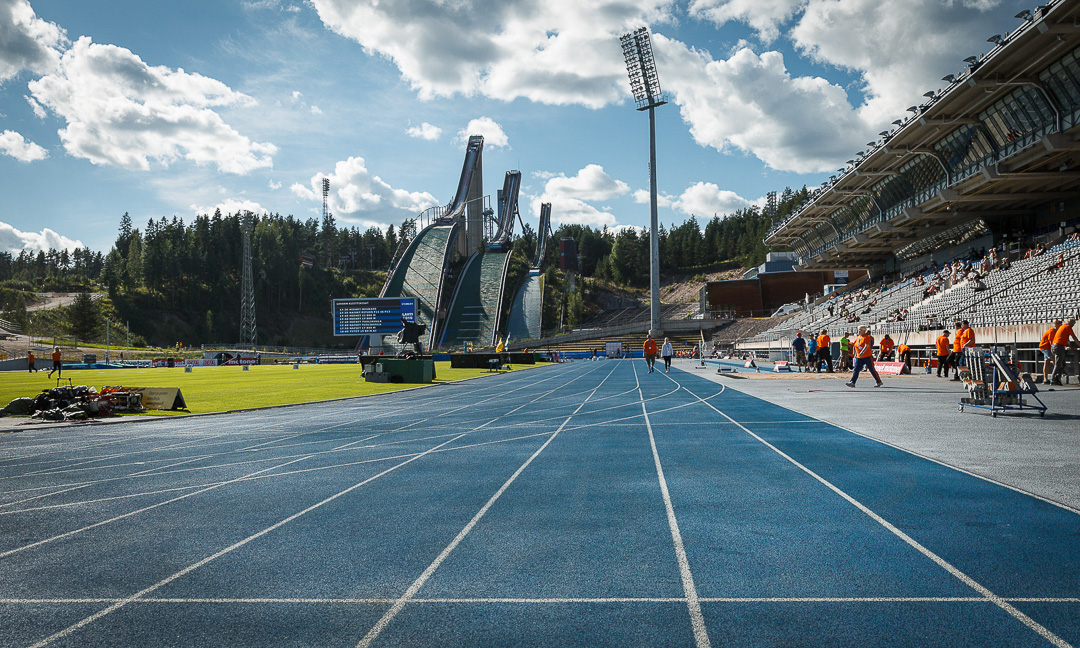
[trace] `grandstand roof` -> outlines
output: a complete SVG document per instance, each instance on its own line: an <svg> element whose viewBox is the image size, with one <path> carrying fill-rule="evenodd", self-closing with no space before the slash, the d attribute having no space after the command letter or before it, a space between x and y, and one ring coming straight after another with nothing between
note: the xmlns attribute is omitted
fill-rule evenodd
<svg viewBox="0 0 1080 648"><path fill-rule="evenodd" d="M927 94L927 102L909 109L910 117L894 121L895 127L854 159L802 207L766 235L766 245L789 246L800 255L800 266L809 270L863 268L884 263L906 248L909 252L929 243L954 244L977 231L986 231L986 221L1030 214L1075 197L1080 184L1080 13L1080 0L1056 0L1019 17L1023 23L1013 32L991 38L993 50L965 61L963 70L942 80L948 87Z"/></svg>

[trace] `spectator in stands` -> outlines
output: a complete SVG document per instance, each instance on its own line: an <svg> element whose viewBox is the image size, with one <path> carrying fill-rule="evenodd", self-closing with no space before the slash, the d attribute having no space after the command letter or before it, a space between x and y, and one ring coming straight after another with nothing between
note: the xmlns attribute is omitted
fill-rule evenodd
<svg viewBox="0 0 1080 648"><path fill-rule="evenodd" d="M1034 378L1036 383L1050 383L1050 371L1054 364L1054 358L1051 347L1052 347L1056 331L1064 322L1060 319L1054 321L1051 326L1042 334L1039 346L1039 351L1044 360L1043 365L1042 376Z"/></svg>
<svg viewBox="0 0 1080 648"><path fill-rule="evenodd" d="M1060 252L1056 261L1051 265L1047 268L1046 272L1048 275L1051 274L1057 270L1063 268L1065 263L1064 260L1064 253Z"/></svg>
<svg viewBox="0 0 1080 648"><path fill-rule="evenodd" d="M895 344L888 334L885 334L880 343L880 351L878 359L880 361L892 361L894 358L894 346Z"/></svg>
<svg viewBox="0 0 1080 648"><path fill-rule="evenodd" d="M936 351L936 356L938 365L937 370L937 376L942 377L944 371L944 377L948 377L949 370L950 348L949 331L944 329L935 341Z"/></svg>
<svg viewBox="0 0 1080 648"><path fill-rule="evenodd" d="M648 373L653 373L655 360L658 351L656 342L653 338L650 331L649 332L643 346L643 352L648 368Z"/></svg>
<svg viewBox="0 0 1080 648"><path fill-rule="evenodd" d="M665 368L665 373L669 373L673 354L673 348L668 338L665 336L661 351L661 356L664 362Z"/></svg>
<svg viewBox="0 0 1080 648"><path fill-rule="evenodd" d="M873 354L874 338L869 334L867 326L859 326L859 335L854 342L853 351L855 357L853 374L851 380L845 384L848 386L854 388L860 373L864 368L868 370L875 379L876 383L875 387L879 387L883 384L873 365Z"/></svg>
<svg viewBox="0 0 1080 648"><path fill-rule="evenodd" d="M852 350L851 341L849 338L849 333L845 330L839 342L840 348L839 371L847 371L852 369Z"/></svg>
<svg viewBox="0 0 1080 648"><path fill-rule="evenodd" d="M1075 349L1080 345L1080 341L1075 334L1073 327L1076 322L1075 318L1068 318L1055 332L1052 348L1052 351L1055 359L1054 372L1052 376L1051 384L1060 386L1062 383L1061 379L1065 372L1066 358L1066 354L1069 348Z"/></svg>
<svg viewBox="0 0 1080 648"><path fill-rule="evenodd" d="M802 336L801 332L796 332L796 334L791 345L793 352L793 356L796 364L799 368L799 373L803 372L803 369L807 362L807 356L806 352L807 348L806 340Z"/></svg>
<svg viewBox="0 0 1080 648"><path fill-rule="evenodd" d="M822 363L825 363L828 373L834 373L831 351L831 339L828 335L827 330L822 329L816 341L818 350L815 362L815 372L820 374Z"/></svg>

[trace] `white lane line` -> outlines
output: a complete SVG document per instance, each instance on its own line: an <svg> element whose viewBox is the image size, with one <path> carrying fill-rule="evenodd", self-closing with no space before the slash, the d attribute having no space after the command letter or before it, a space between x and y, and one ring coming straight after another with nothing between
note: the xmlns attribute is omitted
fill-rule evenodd
<svg viewBox="0 0 1080 648"><path fill-rule="evenodd" d="M411 600L453 551L479 522L501 496L536 458L549 446L577 412L581 410L589 400L610 376L614 371L613 367L610 373L594 388L573 413L566 417L563 423L510 477L473 517L450 543L392 605L382 617L357 644L357 648L367 648Z"/></svg>
<svg viewBox="0 0 1080 648"><path fill-rule="evenodd" d="M747 604L788 604L811 603L844 604L881 603L971 603L993 605L992 601L984 597L967 597L700 597L700 603ZM686 603L686 597L533 597L479 597L429 598L414 597L408 604L543 604L558 603L573 604ZM398 599L393 598L307 598L303 597L285 598L262 597L244 598L207 598L203 597L181 598L165 597L161 598L143 597L131 604L185 605L190 604L247 605L284 604L338 605L343 604L394 604ZM46 605L113 604L127 599L111 597L93 598L0 598L0 605ZM1005 598L1012 603L1080 604L1080 598Z"/></svg>
<svg viewBox="0 0 1080 648"><path fill-rule="evenodd" d="M274 470L307 459L302 457L237 478L208 486L208 487L126 513L89 525L0 553L0 560L14 554L49 543L66 538L148 511L227 485L241 481L264 472Z"/></svg>
<svg viewBox="0 0 1080 648"><path fill-rule="evenodd" d="M310 512L319 508L395 470L427 455L471 433L467 431L457 436L403 461L315 504L206 558L126 598L121 600L98 612L34 644L29 648L41 648L129 604L138 600L183 576L269 533ZM568 384L591 372L587 372L567 382L548 393L564 388ZM478 430L501 418L501 415L473 429ZM542 398L545 394L537 397Z"/></svg>
<svg viewBox="0 0 1080 648"><path fill-rule="evenodd" d="M425 452L408 459L341 491L250 536L167 577L129 597L125 598L34 644L29 648L41 648L72 633L77 630L151 593L193 571L277 529L302 516L327 504L387 474L424 456L430 452L456 440L451 439ZM459 436L466 436L467 431Z"/></svg>
<svg viewBox="0 0 1080 648"><path fill-rule="evenodd" d="M64 508L168 493L221 485L224 482L218 481L122 495L33 507L9 511L0 511L0 516L13 515L42 510ZM330 470L367 464L397 460L413 456L418 453L403 454L310 468L278 472L268 475L258 475L236 478L239 482L252 481L273 480L303 474ZM507 443L553 434L554 430L500 439L439 449L436 453L446 453L486 446ZM428 439L447 438L455 435L439 435ZM493 429L497 426L489 426L484 429Z"/></svg>
<svg viewBox="0 0 1080 648"><path fill-rule="evenodd" d="M648 432L649 440L669 526L686 601L696 644L700 648L709 648L711 644L708 635L698 595L678 523L656 444L653 430L643 393L638 385L641 398L641 407ZM635 378L638 372L635 367Z"/></svg>
<svg viewBox="0 0 1080 648"><path fill-rule="evenodd" d="M935 563L940 567L1054 645L1060 648L1073 648L1070 644L996 594L908 535L844 491L759 436L710 403L702 401L708 406L764 445L844 499L882 526ZM696 397L688 388L687 392Z"/></svg>

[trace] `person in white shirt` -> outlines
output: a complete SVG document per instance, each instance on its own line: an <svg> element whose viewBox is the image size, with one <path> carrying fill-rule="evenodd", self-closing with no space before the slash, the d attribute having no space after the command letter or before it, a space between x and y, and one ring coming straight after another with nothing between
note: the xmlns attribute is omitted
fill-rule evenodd
<svg viewBox="0 0 1080 648"><path fill-rule="evenodd" d="M661 355L665 365L665 373L669 373L673 354L673 348L668 338L666 336L661 350Z"/></svg>

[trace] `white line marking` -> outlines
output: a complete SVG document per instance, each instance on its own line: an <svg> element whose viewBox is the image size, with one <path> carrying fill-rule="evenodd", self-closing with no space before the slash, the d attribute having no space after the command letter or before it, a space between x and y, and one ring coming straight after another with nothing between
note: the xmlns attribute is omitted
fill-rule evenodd
<svg viewBox="0 0 1080 648"><path fill-rule="evenodd" d="M969 587L977 592L1051 643L1060 648L1072 648L1072 645L1065 641L1009 603L1006 599L1000 597L921 544L841 489L819 475L756 434L710 403L702 401L709 407L738 426L742 430L844 499L875 521ZM683 387L689 393L696 398L696 394Z"/></svg>
<svg viewBox="0 0 1080 648"><path fill-rule="evenodd" d="M662 495L687 605L697 648L707 648L711 646L700 605L699 599L683 541L659 455L649 415L645 403L645 399L639 383L639 393L642 399L641 406L649 437L649 441ZM637 372L635 367L635 378L637 378Z"/></svg>
<svg viewBox="0 0 1080 648"><path fill-rule="evenodd" d="M34 644L29 648L41 648L131 603L226 554L235 550L336 499L347 494L376 479L416 460L426 455L425 452L393 466L319 502L207 557L138 592L131 596L118 601L106 608ZM452 439L430 449L432 451L453 441ZM467 432L459 436L466 436Z"/></svg>
<svg viewBox="0 0 1080 648"><path fill-rule="evenodd" d="M16 553L33 548L65 538L139 514L196 495L230 484L238 482L263 472L277 469L306 459L306 457L289 461L279 465L271 467L231 480L211 485L201 490L186 494L107 519L26 545L0 553L0 558L5 558Z"/></svg>
<svg viewBox="0 0 1080 648"><path fill-rule="evenodd" d="M596 386L574 412L568 416L562 424L510 477L473 517L450 543L406 590L358 643L356 648L367 648L411 600L452 552L464 539L479 522L501 496L536 458L549 446L577 412L581 410L614 371L613 367L610 373Z"/></svg>

